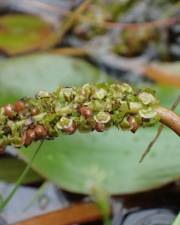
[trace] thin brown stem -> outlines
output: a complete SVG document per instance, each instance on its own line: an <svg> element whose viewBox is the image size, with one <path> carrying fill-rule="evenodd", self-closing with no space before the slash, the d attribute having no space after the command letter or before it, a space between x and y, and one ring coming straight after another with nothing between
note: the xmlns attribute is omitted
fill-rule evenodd
<svg viewBox="0 0 180 225"><path fill-rule="evenodd" d="M151 141L146 149L143 153L139 161L139 163L141 163L145 157L150 151L152 147L156 142L160 135L164 127L164 126L162 123L159 127L157 132L155 136L152 141Z"/></svg>
<svg viewBox="0 0 180 225"><path fill-rule="evenodd" d="M142 155L139 161L139 163L141 163L145 157L150 151L151 149L158 139L163 130L164 126L163 124L167 125L167 121L171 120L172 119L167 117L169 116L166 113L166 123L164 123L161 120L162 124L160 125L156 134L152 141L151 141ZM176 100L173 104L171 108L171 110L170 110L166 109L166 111L168 111L176 115L177 118L178 116L176 114L171 111L172 110L176 110L175 109L179 103L180 101L180 96L178 96ZM162 113L161 110L162 109L159 109L160 108L161 108L165 109L162 107L158 107L158 111L157 109L158 112L159 110L161 113L159 114L161 118L162 114L161 116ZM172 129L171 126L170 128ZM162 120L162 118L160 119Z"/></svg>

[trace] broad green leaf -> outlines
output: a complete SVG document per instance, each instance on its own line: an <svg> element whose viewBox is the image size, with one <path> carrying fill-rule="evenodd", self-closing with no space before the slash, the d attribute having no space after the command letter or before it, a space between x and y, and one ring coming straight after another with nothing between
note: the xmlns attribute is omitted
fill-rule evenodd
<svg viewBox="0 0 180 225"><path fill-rule="evenodd" d="M9 55L19 54L22 53L37 50L47 49L55 43L57 42L58 36L56 29L54 28L52 24L48 23L40 18L36 16L25 14L8 14L0 17L0 50L5 53Z"/></svg>
<svg viewBox="0 0 180 225"><path fill-rule="evenodd" d="M180 176L180 153L179 148L180 140L172 131L167 128L164 130L160 138L150 153L140 165L138 162L144 150L155 134L157 128L147 128L141 129L135 134L114 129L101 133L82 134L78 133L71 136L62 136L52 141L46 141L43 146L33 164L33 168L48 179L67 190L80 193L89 193L91 188L100 186L110 193L114 194L133 193L152 189L161 186L179 178ZM76 59L44 55L38 55L23 58L11 59L0 64L0 86L1 102L11 101L25 95L29 95L34 93L38 90L44 89L51 90L60 84L65 86L78 85L88 82L99 82L108 78L93 67L88 64ZM179 92L176 88L163 87L159 88L157 86L158 93L164 106L170 106ZM20 151L27 162L32 154L36 145L35 143L32 147Z"/></svg>
<svg viewBox="0 0 180 225"><path fill-rule="evenodd" d="M15 183L17 179L25 168L26 166L26 164L21 160L14 157L7 155L5 155L0 157L0 181L10 182L11 183ZM31 169L28 173L28 174L23 181L23 184L30 184L30 183L42 181L42 178L36 173L32 170Z"/></svg>

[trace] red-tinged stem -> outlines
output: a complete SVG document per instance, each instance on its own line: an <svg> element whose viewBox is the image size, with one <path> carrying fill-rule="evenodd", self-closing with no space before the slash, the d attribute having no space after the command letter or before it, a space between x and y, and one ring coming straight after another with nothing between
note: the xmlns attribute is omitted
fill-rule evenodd
<svg viewBox="0 0 180 225"><path fill-rule="evenodd" d="M161 123L162 123L171 129L179 136L180 136L180 116L177 115L177 114L170 110L166 108L160 106L156 108L156 112L159 114Z"/></svg>

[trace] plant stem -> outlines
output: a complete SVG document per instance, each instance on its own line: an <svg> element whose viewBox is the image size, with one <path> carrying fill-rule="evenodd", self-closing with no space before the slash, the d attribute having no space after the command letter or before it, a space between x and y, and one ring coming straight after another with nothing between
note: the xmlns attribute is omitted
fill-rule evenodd
<svg viewBox="0 0 180 225"><path fill-rule="evenodd" d="M149 144L142 155L139 161L139 163L141 163L145 157L150 151L153 145L155 144L163 130L164 127L163 122L159 127L157 132L155 136L151 142ZM179 95L173 104L171 108L171 109L173 112L179 103L180 101L180 96Z"/></svg>
<svg viewBox="0 0 180 225"><path fill-rule="evenodd" d="M171 129L179 136L180 136L180 116L179 116L172 111L166 108L160 106L156 108L156 112L159 114L161 123L162 123Z"/></svg>
<svg viewBox="0 0 180 225"><path fill-rule="evenodd" d="M140 164L143 160L144 160L145 156L149 153L153 145L155 144L159 137L164 127L164 126L162 123L159 127L157 132L155 136L151 142L149 144L143 153L139 161Z"/></svg>

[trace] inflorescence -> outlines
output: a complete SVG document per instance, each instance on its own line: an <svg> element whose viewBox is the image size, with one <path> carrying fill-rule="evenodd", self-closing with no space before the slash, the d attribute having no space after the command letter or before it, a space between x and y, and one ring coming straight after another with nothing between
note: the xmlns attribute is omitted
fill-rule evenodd
<svg viewBox="0 0 180 225"><path fill-rule="evenodd" d="M60 87L54 92L41 91L32 98L29 97L18 100L14 105L10 104L4 106L0 108L0 149L4 149L8 144L19 148L23 146L29 146L34 141L45 139L52 139L62 134L72 134L77 130L80 132L90 132L95 130L98 132L102 132L114 125L118 128L135 132L140 127L152 126L159 121L159 117L155 109L159 104L154 92L149 89L139 90L135 90L129 85L125 83L101 83L96 85L86 84L81 87Z"/></svg>

